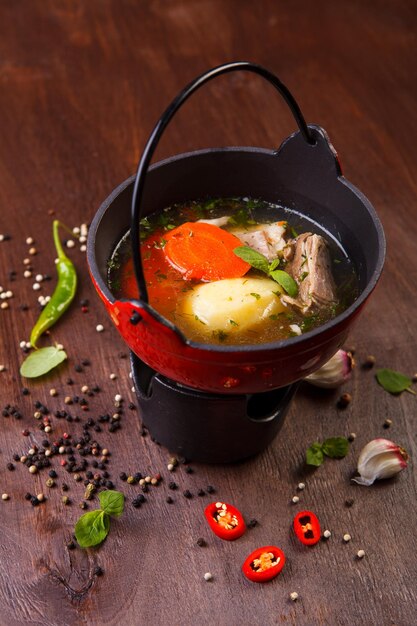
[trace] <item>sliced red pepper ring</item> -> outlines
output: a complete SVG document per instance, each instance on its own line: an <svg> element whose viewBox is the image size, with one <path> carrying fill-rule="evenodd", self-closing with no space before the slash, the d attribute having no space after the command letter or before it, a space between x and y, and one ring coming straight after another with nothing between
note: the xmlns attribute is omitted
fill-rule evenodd
<svg viewBox="0 0 417 626"><path fill-rule="evenodd" d="M245 523L241 513L237 508L229 504L218 501L208 505L205 510L205 516L212 531L220 538L226 540L234 540L242 536L246 529Z"/></svg>
<svg viewBox="0 0 417 626"><path fill-rule="evenodd" d="M257 549L249 555L242 566L242 570L245 576L250 580L254 582L266 582L272 579L281 572L285 564L285 556L282 550L275 546L265 546Z"/></svg>
<svg viewBox="0 0 417 626"><path fill-rule="evenodd" d="M295 517L293 523L294 530L297 537L303 544L309 546L318 543L321 537L320 523L316 515L310 511L300 511Z"/></svg>

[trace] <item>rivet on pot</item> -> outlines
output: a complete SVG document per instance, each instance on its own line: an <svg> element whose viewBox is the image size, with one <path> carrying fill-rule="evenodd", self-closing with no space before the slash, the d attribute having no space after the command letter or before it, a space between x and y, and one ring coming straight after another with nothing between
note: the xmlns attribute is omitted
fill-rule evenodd
<svg viewBox="0 0 417 626"><path fill-rule="evenodd" d="M136 325L140 322L142 318L140 314L136 311L133 311L133 312L129 320L132 325Z"/></svg>

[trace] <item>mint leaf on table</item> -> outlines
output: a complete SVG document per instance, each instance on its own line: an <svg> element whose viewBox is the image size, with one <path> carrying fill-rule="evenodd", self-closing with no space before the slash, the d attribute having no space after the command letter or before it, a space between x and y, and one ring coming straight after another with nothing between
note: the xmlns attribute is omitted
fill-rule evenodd
<svg viewBox="0 0 417 626"><path fill-rule="evenodd" d="M107 490L99 493L99 499L101 508L87 513L80 517L75 526L75 536L81 548L85 548L94 546L99 544L106 538L110 528L110 516L118 517L123 513L124 507L124 494L115 490Z"/></svg>
<svg viewBox="0 0 417 626"><path fill-rule="evenodd" d="M327 456L331 458L344 458L348 452L349 448L349 443L347 439L343 437L333 437L325 440L323 443L315 442L306 450L306 464L318 467L324 462L324 456Z"/></svg>
<svg viewBox="0 0 417 626"><path fill-rule="evenodd" d="M347 439L343 437L335 437L333 438L329 438L324 441L322 445L322 450L325 455L332 458L344 458L348 452L349 448L349 443Z"/></svg>
<svg viewBox="0 0 417 626"><path fill-rule="evenodd" d="M241 246L234 249L234 253L243 260L248 263L253 267L267 274L269 270L269 263L267 258L263 255L252 248L248 246Z"/></svg>
<svg viewBox="0 0 417 626"><path fill-rule="evenodd" d="M107 490L99 493L99 499L102 511L111 516L119 517L123 513L124 507L124 496L122 493L115 490Z"/></svg>
<svg viewBox="0 0 417 626"><path fill-rule="evenodd" d="M306 454L306 464L318 467L323 463L324 457L321 443L315 442L307 449Z"/></svg>
<svg viewBox="0 0 417 626"><path fill-rule="evenodd" d="M68 357L64 350L52 346L41 348L36 350L29 355L22 364L20 368L20 373L23 377L30 378L35 378L45 374L64 361Z"/></svg>
<svg viewBox="0 0 417 626"><path fill-rule="evenodd" d="M389 369L378 369L375 375L378 383L388 392L394 394L398 394L404 391L408 391L414 394L415 392L410 389L412 382L410 378L399 372Z"/></svg>
<svg viewBox="0 0 417 626"><path fill-rule="evenodd" d="M106 537L109 531L110 525L110 517L102 510L94 510L81 516L77 522L75 528L75 536L80 547L85 548L94 546L100 544Z"/></svg>

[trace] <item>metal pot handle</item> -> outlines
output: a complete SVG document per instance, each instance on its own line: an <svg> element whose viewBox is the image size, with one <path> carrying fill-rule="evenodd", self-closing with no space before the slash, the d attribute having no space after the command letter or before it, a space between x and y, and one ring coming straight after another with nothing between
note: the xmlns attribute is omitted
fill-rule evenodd
<svg viewBox="0 0 417 626"><path fill-rule="evenodd" d="M131 207L131 239L133 263L141 301L148 304L148 297L140 250L140 225L141 207L146 175L149 165L159 141L166 127L174 115L188 98L203 85L217 76L237 70L253 72L268 80L280 93L288 105L298 125L300 131L307 143L314 145L315 140L305 121L298 104L286 86L272 73L263 67L249 62L233 62L218 66L202 74L191 82L178 94L165 111L154 128L147 142L139 162L133 191Z"/></svg>

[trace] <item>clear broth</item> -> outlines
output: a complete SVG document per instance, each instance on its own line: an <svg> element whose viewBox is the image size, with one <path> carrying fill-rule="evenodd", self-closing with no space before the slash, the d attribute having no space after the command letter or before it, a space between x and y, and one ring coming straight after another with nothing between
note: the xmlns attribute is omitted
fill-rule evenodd
<svg viewBox="0 0 417 626"><path fill-rule="evenodd" d="M256 344L272 342L296 336L291 326L297 325L303 334L334 318L354 302L358 294L358 281L354 266L339 242L317 224L291 209L264 201L245 198L216 198L176 204L141 220L141 251L150 304L161 314L176 325L187 338L201 343L230 344ZM191 322L181 311L181 304L187 293L201 283L184 279L180 272L171 266L164 255L164 235L180 224L201 219L213 219L227 215L231 217L225 230L251 228L255 225L276 222L282 220L287 221L291 237L307 231L321 235L327 242L330 254L332 272L336 286L337 304L317 311L304 314L295 307L288 306L285 312L272 316L253 329L237 333L212 330L209 336L205 327ZM139 295L133 268L129 230L117 245L108 263L108 285L116 298L137 299ZM252 269L244 277L260 276L258 271Z"/></svg>

